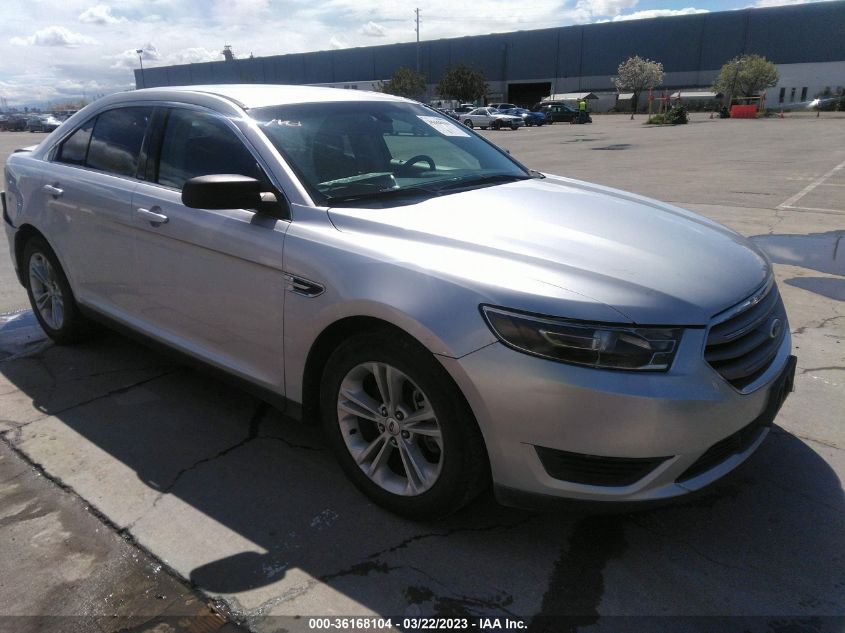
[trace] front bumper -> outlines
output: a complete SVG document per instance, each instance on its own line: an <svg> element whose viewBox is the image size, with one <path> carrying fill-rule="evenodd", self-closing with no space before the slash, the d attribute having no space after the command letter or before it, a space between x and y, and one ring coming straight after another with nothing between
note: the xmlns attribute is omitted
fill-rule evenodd
<svg viewBox="0 0 845 633"><path fill-rule="evenodd" d="M681 495L702 488L725 475L752 454L764 439L771 419L765 420L771 399L783 400L771 395L773 388L784 389L782 376L790 364L791 337L786 334L773 361L749 393L740 393L703 360L706 329L686 330L671 371L663 373L606 371L563 364L523 354L496 343L458 359L440 358L462 390L474 412L486 441L494 483L499 488L537 495L599 501L653 501ZM621 485L603 485L552 477L550 470L561 476L548 459L541 460L542 449L584 457L618 458L614 461L654 460L654 465ZM731 441L733 449L714 456L714 446ZM760 428L747 428L755 422Z"/></svg>

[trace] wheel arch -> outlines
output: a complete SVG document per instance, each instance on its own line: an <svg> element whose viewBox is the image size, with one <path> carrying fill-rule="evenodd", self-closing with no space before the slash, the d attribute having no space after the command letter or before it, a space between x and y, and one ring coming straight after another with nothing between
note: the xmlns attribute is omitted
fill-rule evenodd
<svg viewBox="0 0 845 633"><path fill-rule="evenodd" d="M384 331L392 331L407 338L428 351L420 341L398 326L380 318L360 315L344 317L328 325L316 337L308 353L304 368L302 382L302 420L319 420L319 396L320 384L326 364L330 356L343 342L356 335Z"/></svg>
<svg viewBox="0 0 845 633"><path fill-rule="evenodd" d="M14 255L18 280L21 285L25 287L25 273L22 259L26 244L34 237L42 238L55 253L55 251L49 241L44 234L31 224L26 223L17 228L15 233L14 250Z"/></svg>
<svg viewBox="0 0 845 633"><path fill-rule="evenodd" d="M380 317L363 316L347 316L332 323L322 330L313 343L307 356L302 379L302 420L307 421L318 421L320 417L320 385L327 362L332 353L344 342L354 336L382 331L396 334L405 338L427 354L436 355L418 339L402 328ZM472 416L472 423L478 425L477 418L465 395L449 370L438 361L445 375L457 393L468 414Z"/></svg>

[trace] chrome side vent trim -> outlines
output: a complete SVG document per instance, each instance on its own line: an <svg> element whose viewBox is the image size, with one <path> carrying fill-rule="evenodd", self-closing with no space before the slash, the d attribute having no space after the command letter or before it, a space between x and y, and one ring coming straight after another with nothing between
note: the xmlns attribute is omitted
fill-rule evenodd
<svg viewBox="0 0 845 633"><path fill-rule="evenodd" d="M326 289L322 285L299 276L285 273L286 286L286 290L307 297L315 297L323 293Z"/></svg>

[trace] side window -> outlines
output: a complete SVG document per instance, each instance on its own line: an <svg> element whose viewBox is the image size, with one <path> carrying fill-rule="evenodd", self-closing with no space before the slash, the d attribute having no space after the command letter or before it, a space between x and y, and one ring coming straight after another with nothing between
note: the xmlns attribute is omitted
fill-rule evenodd
<svg viewBox="0 0 845 633"><path fill-rule="evenodd" d="M221 120L213 115L189 110L173 109L169 113L162 141L156 180L159 184L181 189L187 179L210 174L239 174L265 181L265 176L252 155L235 133Z"/></svg>
<svg viewBox="0 0 845 633"><path fill-rule="evenodd" d="M104 111L97 118L90 144L86 163L89 167L117 175L132 177L136 175L141 147L152 112L152 107L128 107Z"/></svg>
<svg viewBox="0 0 845 633"><path fill-rule="evenodd" d="M84 165L86 160L92 131L94 124L94 119L91 119L80 127L61 144L56 155L55 161L75 165Z"/></svg>

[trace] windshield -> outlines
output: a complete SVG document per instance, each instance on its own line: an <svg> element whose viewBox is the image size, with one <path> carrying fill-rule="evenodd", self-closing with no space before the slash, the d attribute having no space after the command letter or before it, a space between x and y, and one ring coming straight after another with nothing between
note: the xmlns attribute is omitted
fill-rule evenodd
<svg viewBox="0 0 845 633"><path fill-rule="evenodd" d="M530 173L506 154L450 118L423 106L404 102L375 101L371 102L335 102L287 105L254 109L249 113L274 145L291 165L318 203L336 204L369 199L396 200L404 196L433 196L460 191L463 187L482 186L532 177Z"/></svg>

